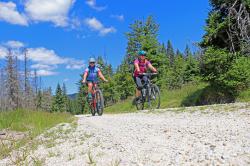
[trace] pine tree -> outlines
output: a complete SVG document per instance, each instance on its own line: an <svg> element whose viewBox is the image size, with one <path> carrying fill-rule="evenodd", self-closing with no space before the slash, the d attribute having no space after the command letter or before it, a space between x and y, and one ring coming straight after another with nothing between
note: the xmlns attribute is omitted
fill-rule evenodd
<svg viewBox="0 0 250 166"><path fill-rule="evenodd" d="M74 104L78 106L76 107L79 109L75 110L74 109L75 114L82 114L87 112L88 111L87 108L87 102L86 98L87 92L86 94L87 90L87 86L83 84L82 83L82 79L83 75L80 75L80 79L81 78L78 83L78 87L79 87L78 93L76 99L77 102L76 103L74 102L70 104Z"/></svg>
<svg viewBox="0 0 250 166"><path fill-rule="evenodd" d="M184 78L185 83L189 83L187 82L198 80L199 76L199 71L200 71L199 67L199 63L197 59L196 59L191 55L189 55L186 60L186 65L185 69Z"/></svg>
<svg viewBox="0 0 250 166"><path fill-rule="evenodd" d="M215 99L218 101L229 101L231 102L235 100L235 98L241 91L250 87L249 83L247 83L250 78L248 70L250 70L248 67L249 57L250 54L248 50L250 46L250 40L249 42L250 34L249 28L250 22L250 5L249 0L240 0L236 1L232 0L227 1L223 0L220 1L210 0L211 5L212 9L208 17L206 24L206 33L203 37L202 41L200 44L205 51L204 55L202 57L202 74L205 80L209 82L211 87L222 99ZM244 68L241 66L245 66Z"/></svg>
<svg viewBox="0 0 250 166"><path fill-rule="evenodd" d="M56 94L53 99L52 111L55 112L62 112L66 111L64 107L64 103L65 105L64 101L62 89L61 90L60 84L58 84L56 90Z"/></svg>
<svg viewBox="0 0 250 166"><path fill-rule="evenodd" d="M115 91L118 92L119 92L119 99L124 100L128 98L128 97L133 95L135 90L134 86L133 77L132 79L132 74L128 72L129 68L127 62L123 61L123 63L119 66L115 75L114 74L115 86Z"/></svg>
<svg viewBox="0 0 250 166"><path fill-rule="evenodd" d="M63 112L67 112L65 111L69 112L70 110L69 106L70 108L69 103L69 99L67 95L67 91L65 83L63 83L62 92L63 100L64 104L63 102L63 106L62 110L63 108Z"/></svg>
<svg viewBox="0 0 250 166"><path fill-rule="evenodd" d="M186 60L189 56L193 56L191 51L188 45L187 44L184 52L184 57Z"/></svg>
<svg viewBox="0 0 250 166"><path fill-rule="evenodd" d="M174 59L175 55L173 47L170 40L168 40L167 45L167 55L169 58L170 62L170 66L173 66L174 64Z"/></svg>

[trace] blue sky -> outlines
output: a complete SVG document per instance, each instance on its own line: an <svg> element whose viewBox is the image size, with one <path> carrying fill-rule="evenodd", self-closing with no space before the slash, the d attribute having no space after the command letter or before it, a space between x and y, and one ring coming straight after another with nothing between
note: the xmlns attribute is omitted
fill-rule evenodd
<svg viewBox="0 0 250 166"><path fill-rule="evenodd" d="M108 62L115 67L119 65L125 54L127 41L124 33L129 30L129 25L137 19L145 19L148 15L153 15L156 21L160 24L159 41L166 43L168 39L172 41L174 47L183 50L188 43L191 47L193 43L200 41L204 32L205 19L206 19L210 8L207 0L177 1L160 0L154 1L146 0L130 0L122 1L112 0L108 1L100 0L59 0L55 1L47 0L0 0L0 65L3 65L4 59L6 55L6 48L10 47L19 52L25 47L28 51L30 70L36 69L42 77L43 83L43 87L51 86L54 91L57 83L61 84L65 82L69 93L73 93L77 92L77 83L80 78L79 74L83 72L85 64L90 56L96 56L101 55L106 52ZM19 60L22 61L21 55Z"/></svg>

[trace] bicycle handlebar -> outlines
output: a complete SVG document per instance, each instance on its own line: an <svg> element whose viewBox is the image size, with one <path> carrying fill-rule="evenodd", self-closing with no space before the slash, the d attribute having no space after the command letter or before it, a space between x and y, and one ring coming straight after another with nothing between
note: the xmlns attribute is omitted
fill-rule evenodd
<svg viewBox="0 0 250 166"><path fill-rule="evenodd" d="M147 76L151 76L159 74L157 73L141 73L140 75Z"/></svg>

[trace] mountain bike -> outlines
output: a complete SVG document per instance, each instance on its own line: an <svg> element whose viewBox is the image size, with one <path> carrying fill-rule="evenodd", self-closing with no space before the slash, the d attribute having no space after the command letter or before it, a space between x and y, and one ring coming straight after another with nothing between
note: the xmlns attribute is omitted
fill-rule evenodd
<svg viewBox="0 0 250 166"><path fill-rule="evenodd" d="M86 96L88 103L92 116L95 116L96 112L100 117L103 113L104 107L104 100L102 92L99 88L98 84L100 83L94 83L92 89L94 93L92 95L92 100L88 100L87 96Z"/></svg>
<svg viewBox="0 0 250 166"><path fill-rule="evenodd" d="M160 107L160 92L159 87L151 82L152 75L153 76L158 74L156 73L143 73L140 75L147 76L147 82L144 82L143 87L141 90L141 94L139 98L135 103L137 110L143 110L145 105L145 103L147 103L149 108L152 109L159 109Z"/></svg>

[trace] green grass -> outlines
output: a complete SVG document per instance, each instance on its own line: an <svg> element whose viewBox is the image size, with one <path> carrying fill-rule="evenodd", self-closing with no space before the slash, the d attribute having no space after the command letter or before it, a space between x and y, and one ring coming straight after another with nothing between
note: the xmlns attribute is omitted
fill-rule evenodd
<svg viewBox="0 0 250 166"><path fill-rule="evenodd" d="M162 90L161 101L161 108L172 108L186 106L194 106L199 99L199 97L206 86L209 86L205 83L198 83L200 84L193 83L195 84L191 84L183 86L181 89L171 90Z"/></svg>
<svg viewBox="0 0 250 166"><path fill-rule="evenodd" d="M0 140L0 159L8 156L12 150L17 149L29 143L30 148L32 149L32 147L36 148L38 142L34 142L34 138L48 129L51 128L60 123L71 123L75 120L74 116L71 115L67 113L52 113L40 111L15 110L17 111L10 111L0 112L0 130L6 129L8 130L22 132L26 132L26 134L24 138L19 140L8 140L12 142L8 143L4 143L4 140Z"/></svg>
<svg viewBox="0 0 250 166"><path fill-rule="evenodd" d="M213 92L211 91L207 94L206 91L209 90L209 84L201 82L202 83L197 83L189 84L184 86L180 89L172 90L161 89L161 107L159 107L163 109L168 108L173 108L187 106L195 106L200 103L201 99L201 95L202 96L206 95L211 98L213 98ZM103 111L106 113L122 113L135 112L136 110L135 106L132 105L133 96L131 98L108 107ZM240 94L236 100L238 102L250 102L250 89L246 90L241 93Z"/></svg>
<svg viewBox="0 0 250 166"><path fill-rule="evenodd" d="M104 109L104 113L125 113L134 112L136 111L136 107L132 105L132 103L133 97L130 97L129 99L122 101L118 102L118 103L111 106L107 107Z"/></svg>
<svg viewBox="0 0 250 166"><path fill-rule="evenodd" d="M250 102L250 88L240 93L237 99L238 102Z"/></svg>
<svg viewBox="0 0 250 166"><path fill-rule="evenodd" d="M67 113L52 113L41 111L35 111L19 110L15 110L17 111L12 111L0 112L0 130L3 129L9 129L9 130L25 132L28 131L35 135L42 133L43 131L56 125L57 124L64 122L69 123L73 121L74 117L71 115Z"/></svg>
<svg viewBox="0 0 250 166"><path fill-rule="evenodd" d="M195 104L199 98L199 97L202 92L202 90L208 85L205 83L200 83L198 84L191 84L183 86L183 88L182 89L172 90L164 90L166 89L161 90L161 107L159 108L168 108L186 106L195 105ZM105 113L122 113L135 112L136 110L135 106L132 105L132 102L133 98L130 98L122 102L118 102L118 103L112 106L105 108Z"/></svg>

